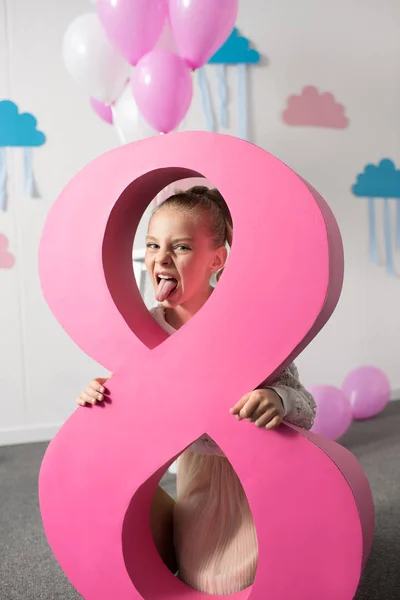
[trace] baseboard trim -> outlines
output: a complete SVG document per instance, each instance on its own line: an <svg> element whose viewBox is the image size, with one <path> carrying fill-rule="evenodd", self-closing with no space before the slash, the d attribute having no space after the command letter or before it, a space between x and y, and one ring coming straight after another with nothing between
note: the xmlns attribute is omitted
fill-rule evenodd
<svg viewBox="0 0 400 600"><path fill-rule="evenodd" d="M396 401L400 400L400 388L394 388L391 393L390 401Z"/></svg>
<svg viewBox="0 0 400 600"><path fill-rule="evenodd" d="M46 442L51 440L60 428L62 423L50 425L22 427L18 428L0 429L0 446L14 445L41 442Z"/></svg>
<svg viewBox="0 0 400 600"><path fill-rule="evenodd" d="M0 446L16 445L20 444L44 442L50 441L61 427L62 423L57 424L38 426L34 426L5 429L0 429ZM400 388L396 388L392 390L390 401L400 401Z"/></svg>

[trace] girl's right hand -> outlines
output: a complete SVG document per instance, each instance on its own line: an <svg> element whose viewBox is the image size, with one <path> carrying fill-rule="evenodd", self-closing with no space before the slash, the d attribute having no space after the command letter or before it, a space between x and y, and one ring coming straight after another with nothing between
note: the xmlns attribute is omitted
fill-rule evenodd
<svg viewBox="0 0 400 600"><path fill-rule="evenodd" d="M87 404L95 404L96 402L100 402L104 400L104 395L105 389L104 384L111 378L112 374L106 378L101 378L93 379L89 384L84 391L81 392L80 396L75 400L78 405L84 406Z"/></svg>

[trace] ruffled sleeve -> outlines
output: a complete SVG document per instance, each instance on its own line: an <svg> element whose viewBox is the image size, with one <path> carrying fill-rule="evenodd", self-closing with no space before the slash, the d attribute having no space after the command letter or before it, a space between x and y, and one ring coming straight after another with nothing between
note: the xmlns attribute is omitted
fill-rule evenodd
<svg viewBox="0 0 400 600"><path fill-rule="evenodd" d="M272 389L281 397L285 410L284 420L299 427L309 430L313 425L316 413L316 403L311 393L304 388L299 379L299 374L296 366L292 362L271 385L260 384L259 388L266 389Z"/></svg>

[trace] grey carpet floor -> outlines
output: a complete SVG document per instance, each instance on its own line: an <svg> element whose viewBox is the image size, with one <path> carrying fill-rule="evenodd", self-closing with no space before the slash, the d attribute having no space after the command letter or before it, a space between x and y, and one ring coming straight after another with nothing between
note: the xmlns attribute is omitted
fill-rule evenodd
<svg viewBox="0 0 400 600"><path fill-rule="evenodd" d="M43 534L37 498L37 477L46 444L31 444L0 448L0 600L77 600L82 597L72 588L54 559ZM365 422L354 423L340 442L358 457L369 479L373 493L376 511L376 529L373 548L356 596L356 600L400 600L400 402L391 403L383 413L376 418ZM175 491L174 477L170 475L163 480L164 487L171 493Z"/></svg>

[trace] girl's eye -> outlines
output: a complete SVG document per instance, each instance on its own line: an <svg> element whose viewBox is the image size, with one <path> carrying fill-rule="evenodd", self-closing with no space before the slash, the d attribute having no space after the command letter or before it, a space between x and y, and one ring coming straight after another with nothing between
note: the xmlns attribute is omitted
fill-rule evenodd
<svg viewBox="0 0 400 600"><path fill-rule="evenodd" d="M176 247L176 249L186 251L191 249L187 246L179 245L181 246Z"/></svg>
<svg viewBox="0 0 400 600"><path fill-rule="evenodd" d="M158 248L157 244L152 243L148 243L147 245L146 243L146 247L151 249L155 249L157 246Z"/></svg>

